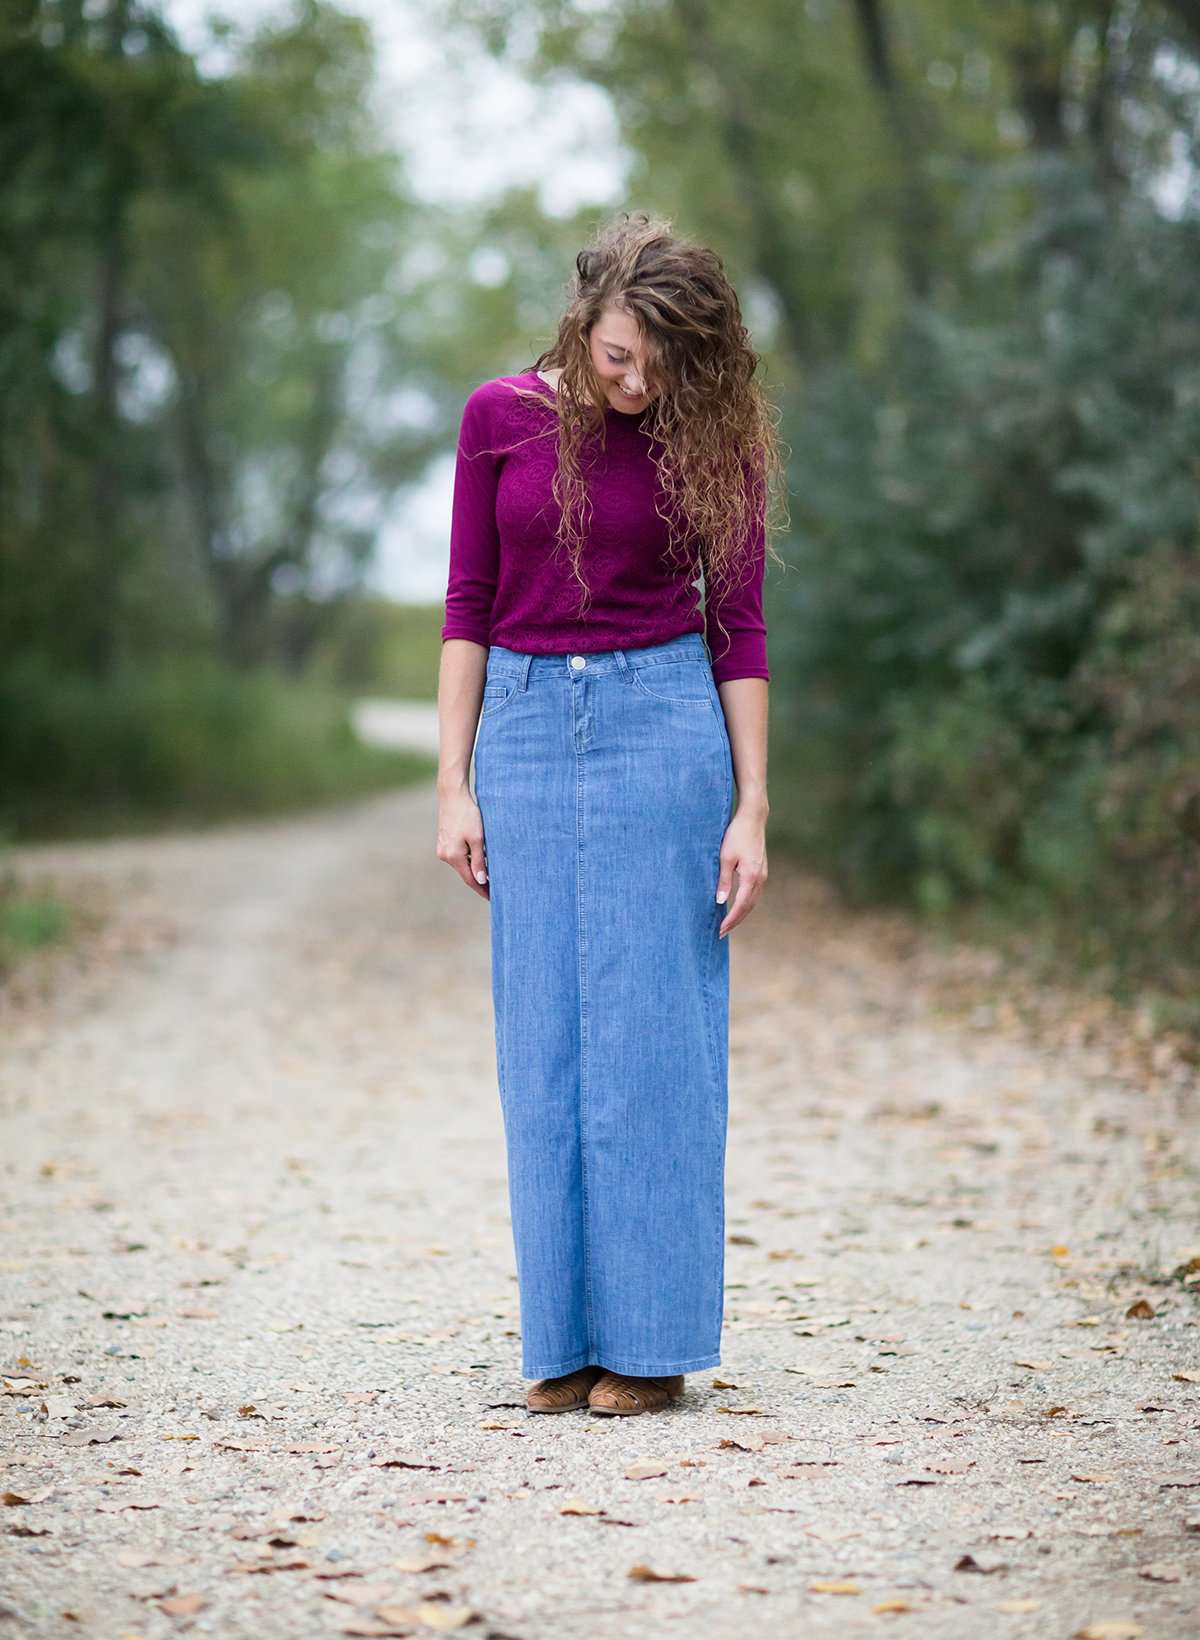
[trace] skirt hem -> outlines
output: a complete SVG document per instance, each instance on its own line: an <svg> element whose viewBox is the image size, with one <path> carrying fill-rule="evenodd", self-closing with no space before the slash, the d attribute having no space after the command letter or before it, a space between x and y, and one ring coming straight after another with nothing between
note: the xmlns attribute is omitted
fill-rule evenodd
<svg viewBox="0 0 1200 1640"><path fill-rule="evenodd" d="M713 1352L681 1362L653 1363L632 1361L601 1350L581 1353L562 1362L536 1368L526 1366L521 1373L523 1377L537 1380L564 1376L588 1365L598 1365L614 1372L629 1376L672 1376L705 1369L720 1365L720 1352Z"/></svg>

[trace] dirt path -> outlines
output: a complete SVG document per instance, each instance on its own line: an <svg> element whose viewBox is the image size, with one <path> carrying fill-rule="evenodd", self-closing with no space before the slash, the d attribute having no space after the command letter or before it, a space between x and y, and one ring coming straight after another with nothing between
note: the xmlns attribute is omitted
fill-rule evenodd
<svg viewBox="0 0 1200 1640"><path fill-rule="evenodd" d="M48 994L10 998L0 1023L4 1220L0 1422L3 1444L0 1636L153 1637L179 1631L263 1640L441 1631L501 1640L910 1634L949 1640L1102 1634L1195 1637L1200 1596L1200 1307L1177 1270L1196 1252L1197 1086L1178 1070L1127 1084L1093 1045L1051 1052L1000 1030L987 1007L946 1018L927 944L891 938L886 920L838 916L818 886L774 868L765 903L734 937L727 1321L723 1367L689 1377L689 1394L668 1413L638 1420L524 1413L501 1122L495 1090L484 905L433 858L433 792L423 788L301 820L146 841L28 851L20 870L85 873L118 902L115 920Z"/></svg>

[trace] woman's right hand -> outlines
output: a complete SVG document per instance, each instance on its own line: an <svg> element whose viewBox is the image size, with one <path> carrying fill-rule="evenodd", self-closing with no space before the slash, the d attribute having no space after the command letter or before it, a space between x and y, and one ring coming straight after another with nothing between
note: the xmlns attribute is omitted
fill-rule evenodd
<svg viewBox="0 0 1200 1640"><path fill-rule="evenodd" d="M482 816L476 801L467 788L439 795L437 833L437 858L453 867L468 886L485 899L490 899Z"/></svg>

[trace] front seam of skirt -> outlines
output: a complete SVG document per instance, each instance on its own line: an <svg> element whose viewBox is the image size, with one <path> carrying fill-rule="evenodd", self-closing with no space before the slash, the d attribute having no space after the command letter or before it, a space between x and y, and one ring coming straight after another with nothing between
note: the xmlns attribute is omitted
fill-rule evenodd
<svg viewBox="0 0 1200 1640"><path fill-rule="evenodd" d="M714 1092L718 1098L723 1084L717 1022L716 970L721 951L718 930L729 904L719 904L714 900L712 936L705 979L706 1029L714 1081ZM717 1269L724 1269L725 1205L722 1191L719 1217L716 1227L716 1243L713 1255ZM713 1325L718 1337L723 1323L724 1299L723 1278L714 1297ZM727 755L727 765L725 805L725 824L729 822L733 795L732 766L731 757ZM720 853L718 849L716 867L718 880L720 869Z"/></svg>
<svg viewBox="0 0 1200 1640"><path fill-rule="evenodd" d="M586 943L587 924L584 895L585 875L585 789L584 756L578 742L575 693L571 690L572 736L576 760L577 902L577 957L580 1018L580 1172L585 1307L588 1359L580 1362L580 1366L589 1364L595 1340L589 1207L588 1103L589 1099L587 970ZM539 1373L541 1377L558 1375L551 1373Z"/></svg>

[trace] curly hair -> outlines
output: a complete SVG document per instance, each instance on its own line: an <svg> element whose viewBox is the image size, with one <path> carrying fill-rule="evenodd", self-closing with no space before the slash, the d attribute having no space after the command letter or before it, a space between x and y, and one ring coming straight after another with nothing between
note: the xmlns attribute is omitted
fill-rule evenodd
<svg viewBox="0 0 1200 1640"><path fill-rule="evenodd" d="M704 574L705 598L719 627L721 601L748 570L760 515L768 553L782 564L771 545L774 501L781 503L780 527L786 527L786 484L777 429L778 413L753 378L759 360L743 322L739 300L715 251L675 235L667 218L623 212L605 224L576 258L574 283L554 341L527 369L559 368L553 407L557 414L558 458L552 491L561 513L557 538L582 589L581 616L591 599L582 564L591 512L582 457L605 444L607 403L590 361L590 329L606 308L615 307L634 319L644 344L650 402L644 423L665 498L668 541L664 556ZM515 385L513 391L549 407L545 394Z"/></svg>

